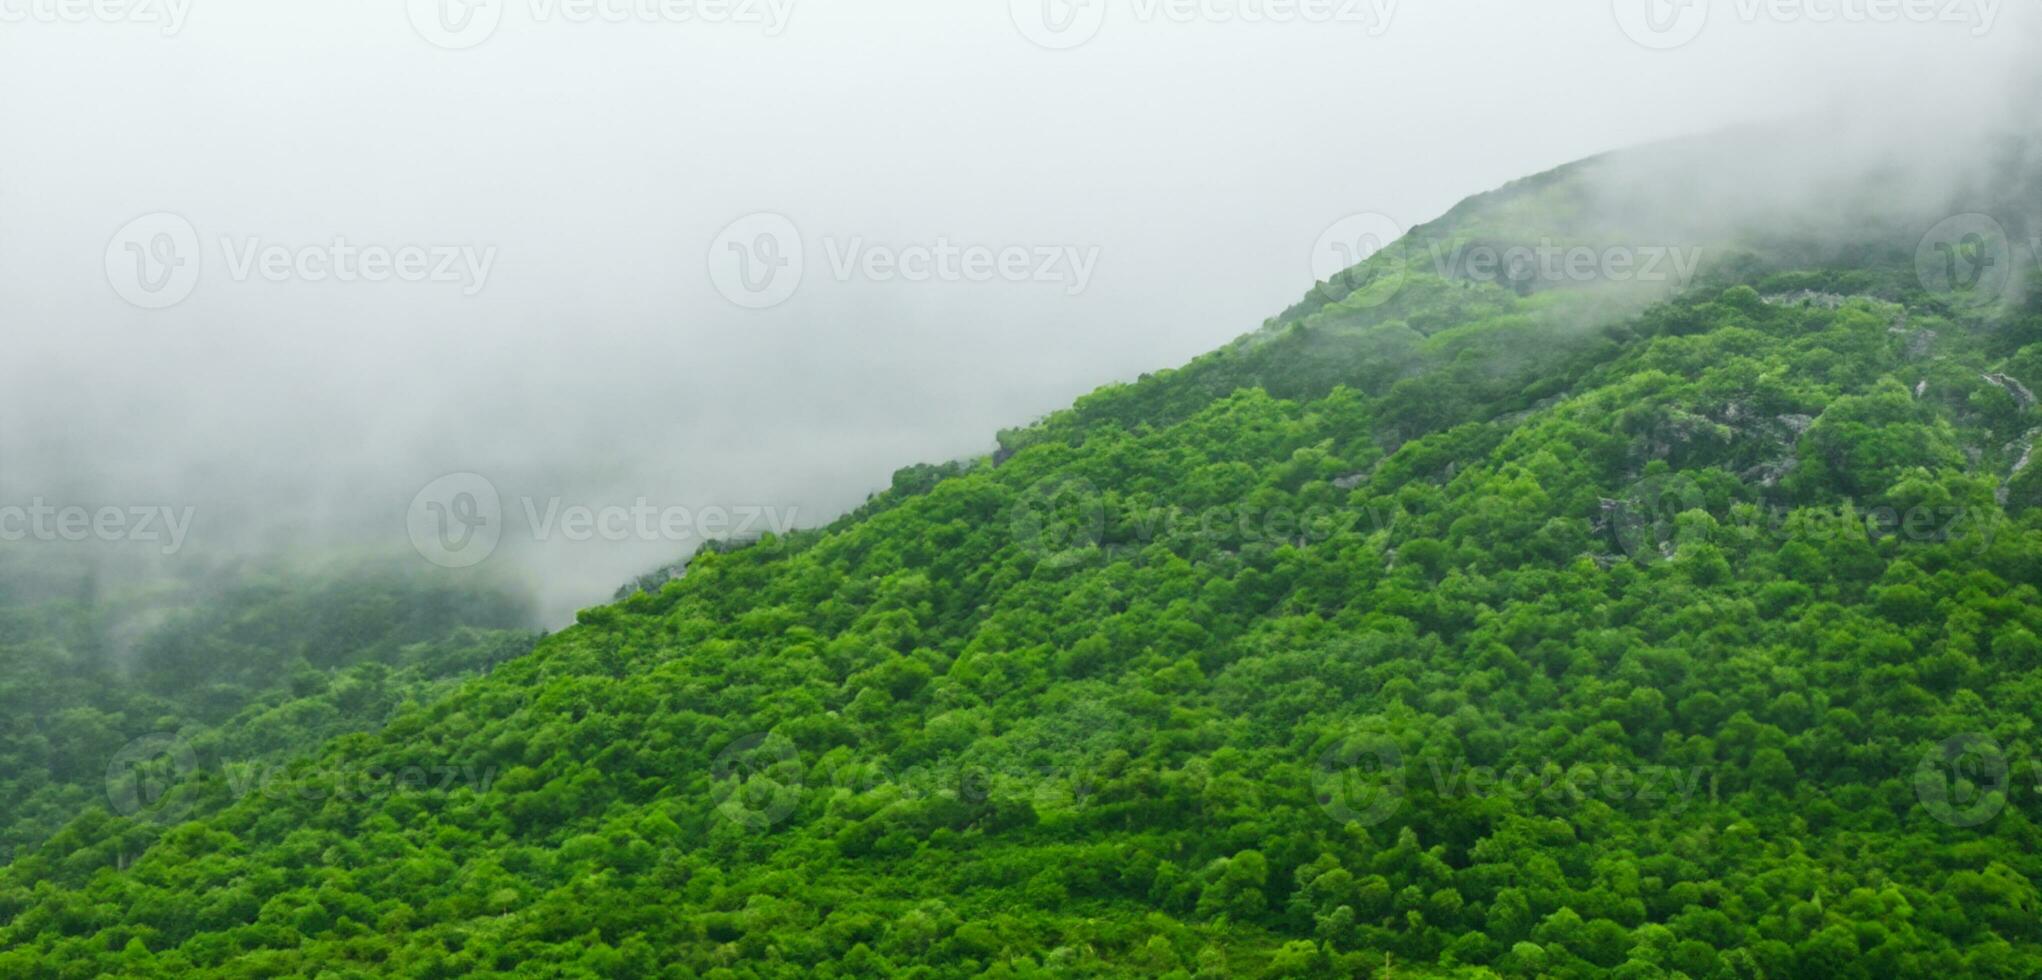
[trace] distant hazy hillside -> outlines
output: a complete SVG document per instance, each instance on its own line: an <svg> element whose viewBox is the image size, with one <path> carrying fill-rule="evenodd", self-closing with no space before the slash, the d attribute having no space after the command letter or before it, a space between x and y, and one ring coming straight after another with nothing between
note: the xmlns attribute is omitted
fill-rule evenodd
<svg viewBox="0 0 2042 980"><path fill-rule="evenodd" d="M181 767L260 772L311 753L336 735L374 729L391 715L450 691L460 680L530 651L534 641L525 604L505 595L432 583L388 569L354 568L319 573L231 570L184 579L153 579L151 586L106 582L90 568L44 555L36 562L0 560L0 862L39 842L86 810L107 806L148 820L218 805L187 788L143 814L155 790L174 786Z"/></svg>

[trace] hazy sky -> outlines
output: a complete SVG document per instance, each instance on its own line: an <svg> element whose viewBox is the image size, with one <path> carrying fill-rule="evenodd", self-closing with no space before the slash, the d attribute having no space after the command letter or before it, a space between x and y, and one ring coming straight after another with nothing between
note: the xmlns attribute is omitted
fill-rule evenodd
<svg viewBox="0 0 2042 980"><path fill-rule="evenodd" d="M1310 288L1320 234L1357 211L1423 222L1468 194L1590 154L1754 119L1810 112L1900 85L1953 112L1980 96L1981 69L2032 45L2035 3L1872 0L1649 8L1645 1L1085 0L445 0L94 0L0 0L0 312L9 342L0 364L0 504L196 508L185 548L287 546L342 531L365 548L403 542L421 490L449 473L483 474L504 515L496 562L542 583L553 616L605 597L623 578L693 549L665 531L572 543L559 523L538 543L525 513L648 502L653 509L758 508L811 525L853 507L901 465L986 453L997 429L1026 422L1101 384L1183 361L1257 326Z"/></svg>

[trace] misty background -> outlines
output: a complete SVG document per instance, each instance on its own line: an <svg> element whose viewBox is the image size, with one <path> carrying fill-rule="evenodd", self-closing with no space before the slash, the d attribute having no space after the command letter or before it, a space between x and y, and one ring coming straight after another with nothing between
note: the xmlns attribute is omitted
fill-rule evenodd
<svg viewBox="0 0 2042 980"><path fill-rule="evenodd" d="M1658 51L1622 29L1625 1L1394 3L1385 22L1279 23L1143 20L1118 1L1089 41L1054 51L1027 36L1025 2L792 0L783 24L535 21L528 0L508 0L493 34L458 51L430 43L405 2L190 0L182 25L25 18L0 23L0 322L0 504L193 508L191 532L176 555L108 546L105 560L152 572L232 556L400 553L438 575L407 543L407 519L422 490L452 474L481 474L501 497L502 544L478 569L530 586L549 625L696 545L691 539L535 540L523 505L761 508L810 527L855 507L903 466L990 453L996 430L1029 422L1097 386L1177 364L1255 328L1312 286L1315 245L1329 227L1361 211L1416 225L1467 196L1580 157L1734 125L1826 113L1869 145L2003 112L2010 70L2034 49L2035 4L1992 6L1994 25L1741 19L1724 4L1690 43ZM249 247L325 245L340 236L354 246L489 253L488 277L473 282L274 281L233 272ZM950 245L1096 256L1082 291L1068 281L912 281L835 273L832 249ZM797 290L766 310L734 303L714 278L726 228L763 212L798 227L806 264ZM188 296L162 310L134 306L110 280L124 227L167 212L195 230L200 265ZM1758 199L1762 174L1742 174L1680 196L1684 208Z"/></svg>

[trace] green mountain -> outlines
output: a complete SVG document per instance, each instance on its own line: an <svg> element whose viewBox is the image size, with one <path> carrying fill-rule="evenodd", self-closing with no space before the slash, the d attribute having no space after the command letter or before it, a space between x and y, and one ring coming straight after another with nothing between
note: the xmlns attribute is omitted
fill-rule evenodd
<svg viewBox="0 0 2042 980"><path fill-rule="evenodd" d="M2030 763L2042 710L2042 467L2030 465L2042 385L2042 301L2029 291L2038 165L2018 141L1992 144L1926 194L1920 173L1879 161L1789 182L1806 143L1762 130L1599 158L1479 196L1327 282L1255 333L1181 368L1101 390L1039 423L1002 434L994 457L900 471L891 488L832 526L695 558L682 578L594 610L526 655L326 749L262 793L233 793L232 773L182 765L169 792L131 815L93 810L0 872L0 976L1235 976L2030 977L2042 972L2042 809Z"/></svg>

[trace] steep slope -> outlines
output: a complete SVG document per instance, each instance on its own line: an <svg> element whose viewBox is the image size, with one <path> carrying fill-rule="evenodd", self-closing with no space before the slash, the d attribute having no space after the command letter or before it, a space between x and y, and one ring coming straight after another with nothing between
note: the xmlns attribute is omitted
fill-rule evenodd
<svg viewBox="0 0 2042 980"><path fill-rule="evenodd" d="M2009 279L1989 295L1922 277L1915 247L1934 224L1907 210L1687 240L1609 222L1651 212L1625 189L1665 162L1612 157L1479 198L1328 284L1254 335L1183 368L1103 390L1003 441L995 459L901 471L893 489L831 527L696 559L685 578L596 610L525 656L372 734L338 739L305 779L171 828L94 812L0 874L0 972L7 975L662 976L1076 975L2029 976L2042 969L2042 862L2026 765L2042 700L2042 477L2017 467L2042 419L2025 393L2042 387L2042 308ZM1628 249L1701 245L1709 258L1690 282L1461 274L1455 247L1527 247L1544 239ZM408 786L388 774L454 768L490 778ZM167 798L227 796L222 776L200 771ZM383 775L343 793L320 783L334 772ZM117 842L154 841L129 862Z"/></svg>

